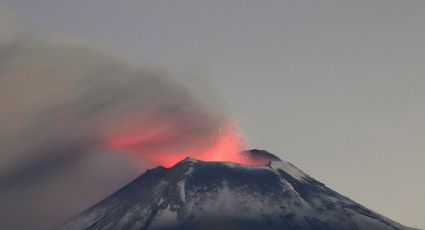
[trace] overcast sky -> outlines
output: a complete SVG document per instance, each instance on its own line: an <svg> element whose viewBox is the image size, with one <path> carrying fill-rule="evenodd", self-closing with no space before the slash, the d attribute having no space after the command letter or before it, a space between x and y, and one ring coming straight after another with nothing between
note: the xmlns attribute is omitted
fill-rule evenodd
<svg viewBox="0 0 425 230"><path fill-rule="evenodd" d="M226 105L230 113L238 120L252 148L266 149L291 162L337 191L380 213L406 225L425 228L425 46L425 1L299 1L249 1L217 0L211 1L189 0L174 1L114 0L2 0L2 4L12 12L19 23L29 30L49 32L57 36L88 41L138 59L141 63L159 66L186 80L204 82L219 96L208 97Z"/></svg>

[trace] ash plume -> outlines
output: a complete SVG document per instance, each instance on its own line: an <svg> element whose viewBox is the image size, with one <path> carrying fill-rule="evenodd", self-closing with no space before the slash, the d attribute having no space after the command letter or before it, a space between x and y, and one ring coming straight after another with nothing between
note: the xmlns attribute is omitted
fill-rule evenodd
<svg viewBox="0 0 425 230"><path fill-rule="evenodd" d="M2 34L11 35L0 41L0 228L8 228L12 226L22 229L42 228L55 224L72 215L111 192L130 179L141 173L141 168L154 163L149 160L162 154L166 157L171 157L175 153L192 153L196 155L192 150L206 148L213 143L227 122L224 116L210 109L191 94L184 85L158 72L141 69L107 53L87 45L79 45L60 42L44 41L26 36L17 36L2 24ZM116 152L126 152L127 148L110 148L110 143L117 143L116 139L126 146L131 145L133 150L137 148L137 154L116 154Z"/></svg>

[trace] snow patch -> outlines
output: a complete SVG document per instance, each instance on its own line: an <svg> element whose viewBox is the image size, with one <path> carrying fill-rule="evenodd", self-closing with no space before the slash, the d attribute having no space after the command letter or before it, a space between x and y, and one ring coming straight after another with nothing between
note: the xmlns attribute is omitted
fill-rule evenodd
<svg viewBox="0 0 425 230"><path fill-rule="evenodd" d="M189 167L188 169L184 174L184 176L187 176L193 173L194 170L193 167Z"/></svg>
<svg viewBox="0 0 425 230"><path fill-rule="evenodd" d="M280 169L292 176L295 180L296 179L303 182L304 178L308 178L309 176L299 169L291 164L287 162L283 161L273 161L270 163L270 167L275 170L278 169Z"/></svg>
<svg viewBox="0 0 425 230"><path fill-rule="evenodd" d="M152 226L155 226L155 228L165 228L173 226L178 222L178 219L177 212L176 212L172 210L168 204L167 208L163 209L159 214L158 213L152 224Z"/></svg>
<svg viewBox="0 0 425 230"><path fill-rule="evenodd" d="M180 198L182 202L185 202L185 185L186 181L184 180L182 180L178 182L177 185L179 189L178 191L179 191Z"/></svg>

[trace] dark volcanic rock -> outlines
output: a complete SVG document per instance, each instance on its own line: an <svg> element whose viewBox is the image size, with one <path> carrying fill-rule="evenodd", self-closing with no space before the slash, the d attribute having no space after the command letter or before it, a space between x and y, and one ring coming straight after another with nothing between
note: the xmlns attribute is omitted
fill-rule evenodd
<svg viewBox="0 0 425 230"><path fill-rule="evenodd" d="M158 167L148 171L109 197L62 225L60 229L245 229L342 230L383 230L410 229L376 213L335 192L289 163L281 160L272 154L262 150L250 150L249 154L254 157L268 157L271 162L264 166L248 166L225 162L205 162L187 158L170 168Z"/></svg>

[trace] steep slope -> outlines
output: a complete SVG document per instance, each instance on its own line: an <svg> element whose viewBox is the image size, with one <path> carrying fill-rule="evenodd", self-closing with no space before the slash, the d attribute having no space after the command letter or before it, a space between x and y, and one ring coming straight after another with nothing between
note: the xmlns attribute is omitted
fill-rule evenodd
<svg viewBox="0 0 425 230"><path fill-rule="evenodd" d="M225 162L204 162L188 158L180 162L171 168L158 167L148 171L109 197L64 224L60 229L295 229L299 230L308 229L377 229L400 230L409 229L360 205L333 191L289 163L281 160L268 152L257 150L252 150L246 154L258 157L268 157L272 162L264 166L248 166Z"/></svg>

